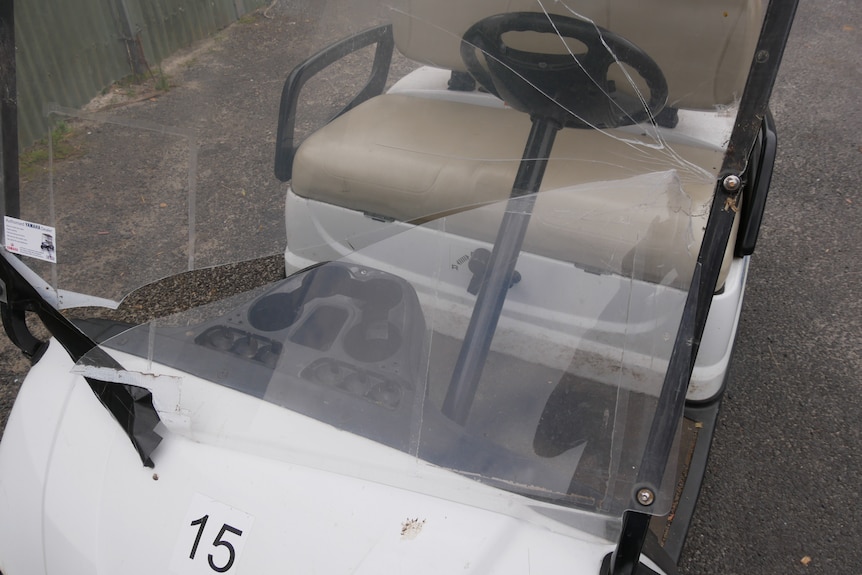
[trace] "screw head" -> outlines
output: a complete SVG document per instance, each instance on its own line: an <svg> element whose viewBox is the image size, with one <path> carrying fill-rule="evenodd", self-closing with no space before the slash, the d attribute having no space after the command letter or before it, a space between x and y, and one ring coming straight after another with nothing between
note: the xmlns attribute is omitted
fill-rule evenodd
<svg viewBox="0 0 862 575"><path fill-rule="evenodd" d="M738 176L734 175L730 175L725 177L722 184L726 191L735 192L739 190L741 186L741 180Z"/></svg>
<svg viewBox="0 0 862 575"><path fill-rule="evenodd" d="M646 506L652 505L655 500L655 495L653 491L647 488L641 488L637 493L637 500L641 505Z"/></svg>

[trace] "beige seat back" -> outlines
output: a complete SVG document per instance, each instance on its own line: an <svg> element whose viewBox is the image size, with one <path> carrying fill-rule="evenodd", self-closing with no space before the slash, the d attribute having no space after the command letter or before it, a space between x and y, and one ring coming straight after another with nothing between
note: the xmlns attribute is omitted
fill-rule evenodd
<svg viewBox="0 0 862 575"><path fill-rule="evenodd" d="M548 12L588 19L634 43L653 58L665 74L669 89L668 104L678 108L708 109L733 103L741 94L762 22L763 0L760 0L549 0L394 0L392 22L397 47L408 58L433 66L460 71L466 71L460 55L460 38L471 25L491 15L516 11Z"/></svg>

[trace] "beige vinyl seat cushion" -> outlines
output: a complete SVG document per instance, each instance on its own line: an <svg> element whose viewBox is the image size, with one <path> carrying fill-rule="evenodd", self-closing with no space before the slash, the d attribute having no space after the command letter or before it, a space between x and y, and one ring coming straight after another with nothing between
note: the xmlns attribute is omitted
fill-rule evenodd
<svg viewBox="0 0 862 575"><path fill-rule="evenodd" d="M400 221L422 221L472 206L506 200L511 190L530 127L529 116L513 110L396 94L375 97L306 139L295 158L292 186L296 195ZM557 135L525 243L525 250L592 269L635 275L653 281L666 281L669 276L688 277L695 263L722 157L721 150L682 144L656 146L656 141L629 133L566 129ZM492 242L500 219L487 214L470 220L470 228L447 230ZM631 259L637 253L639 265Z"/></svg>

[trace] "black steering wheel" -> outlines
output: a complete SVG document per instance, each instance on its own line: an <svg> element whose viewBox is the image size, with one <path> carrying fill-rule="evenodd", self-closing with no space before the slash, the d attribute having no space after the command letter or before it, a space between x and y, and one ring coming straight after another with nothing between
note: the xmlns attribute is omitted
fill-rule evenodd
<svg viewBox="0 0 862 575"><path fill-rule="evenodd" d="M560 127L607 128L642 122L656 116L665 105L668 92L665 77L656 62L642 50L621 36L588 22L560 15L534 12L513 12L488 17L471 26L461 39L461 55L469 72L480 85L520 111L558 123ZM585 46L586 51L578 54L546 54L515 49L505 43L503 36L510 32L532 32L555 35L576 40ZM650 95L646 102L616 90L613 82L608 79L609 68L615 63L626 64L644 79ZM484 64L476 55L482 51Z"/></svg>

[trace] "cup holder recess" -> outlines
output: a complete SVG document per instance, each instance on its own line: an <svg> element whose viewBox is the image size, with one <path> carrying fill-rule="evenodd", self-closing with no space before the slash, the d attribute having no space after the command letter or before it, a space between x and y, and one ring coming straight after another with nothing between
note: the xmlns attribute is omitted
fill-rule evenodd
<svg viewBox="0 0 862 575"><path fill-rule="evenodd" d="M316 300L339 296L347 297L364 313L379 314L395 308L403 299L403 288L397 281L384 278L356 279L346 267L341 265L329 264L311 270L302 280L301 284L291 291L271 293L258 300L248 311L248 322L256 329L268 332L283 330L293 325L302 315L305 306Z"/></svg>
<svg viewBox="0 0 862 575"><path fill-rule="evenodd" d="M364 362L380 362L398 352L403 340L401 329L389 319L389 314L404 302L404 288L399 281L390 277L380 277L382 272L360 268L356 269L340 263L329 263L310 270L292 291L269 293L253 304L248 312L248 321L253 328L266 332L286 330L301 321L289 337L291 342L320 351L327 351L336 340L342 338L344 351L353 359Z"/></svg>
<svg viewBox="0 0 862 575"><path fill-rule="evenodd" d="M327 351L335 341L349 317L349 311L340 307L325 305L319 305L312 311L290 338L292 342L321 351Z"/></svg>
<svg viewBox="0 0 862 575"><path fill-rule="evenodd" d="M259 363L271 368L275 368L282 349L281 343L231 327L223 326L213 326L202 333L194 340L198 345L223 352L228 352L236 356Z"/></svg>
<svg viewBox="0 0 862 575"><path fill-rule="evenodd" d="M350 329L344 339L343 346L346 353L356 360L364 362L376 362L383 361L397 352L402 343L401 333L397 326L385 319L370 321L363 321L357 324Z"/></svg>
<svg viewBox="0 0 862 575"><path fill-rule="evenodd" d="M382 312L393 308L399 304L403 298L403 290L401 285L394 281L389 279L376 278L361 282L357 282L356 291L356 296L368 307Z"/></svg>
<svg viewBox="0 0 862 575"><path fill-rule="evenodd" d="M309 381L338 389L344 392L390 409L396 409L401 401L403 393L402 385L393 380L378 374L362 370L352 365L327 358L323 358L311 364L302 372L301 377Z"/></svg>
<svg viewBox="0 0 862 575"><path fill-rule="evenodd" d="M254 304L249 311L248 320L252 327L261 331L270 332L282 330L292 325L298 317L301 310L296 292L279 292L269 294L263 297Z"/></svg>
<svg viewBox="0 0 862 575"><path fill-rule="evenodd" d="M389 273L354 264L332 262L288 278L248 305L197 327L190 333L184 328L183 339L191 337L196 345L219 353L219 358L203 351L200 360L201 371L214 373L233 362L252 362L263 369L248 369L249 380L243 383L262 395L272 389L274 396L297 393L298 402L305 392L316 401L334 396L321 395L321 387L329 388L342 399L332 401L346 409L356 408L350 397L394 411L410 403L407 395L412 394L421 372L426 326L417 295L409 283Z"/></svg>

